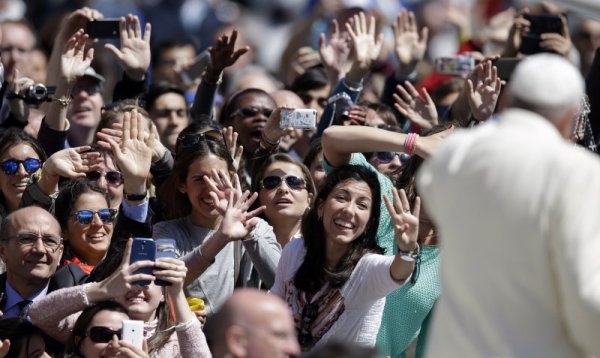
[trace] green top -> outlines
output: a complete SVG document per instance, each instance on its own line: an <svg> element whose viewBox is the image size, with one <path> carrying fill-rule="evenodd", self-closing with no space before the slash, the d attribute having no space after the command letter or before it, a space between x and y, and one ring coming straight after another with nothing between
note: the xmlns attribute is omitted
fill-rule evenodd
<svg viewBox="0 0 600 358"><path fill-rule="evenodd" d="M438 247L424 246L422 250L420 273L416 284L409 283L388 295L378 336L377 345L381 356L404 357L404 352L410 344L417 336L422 337L426 336L426 329L421 330L423 323L428 316L441 291L439 276L439 251ZM384 195L393 200L392 188L393 182L371 165L361 153L353 153L349 164L362 166L376 173L380 184L381 196L381 210L377 237L378 243L383 249L385 255L394 255L397 251L393 226L390 215L383 199ZM417 357L423 356L424 342L420 340L418 344ZM324 159L323 166L327 173L331 172L334 168Z"/></svg>

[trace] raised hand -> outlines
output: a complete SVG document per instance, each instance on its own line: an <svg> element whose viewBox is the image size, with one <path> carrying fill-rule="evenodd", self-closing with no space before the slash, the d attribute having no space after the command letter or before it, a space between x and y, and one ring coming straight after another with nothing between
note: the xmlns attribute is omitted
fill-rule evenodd
<svg viewBox="0 0 600 358"><path fill-rule="evenodd" d="M98 170L103 160L99 152L88 152L91 150L91 146L82 146L80 147L68 148L58 151L47 159L43 167L43 175L52 175L64 177L72 179L85 178L86 176L86 172Z"/></svg>
<svg viewBox="0 0 600 358"><path fill-rule="evenodd" d="M218 75L227 67L232 66L239 58L250 50L248 46L235 50L235 45L238 33L235 28L230 35L223 35L217 40L216 44L208 49L211 57L211 61L209 65L209 69Z"/></svg>
<svg viewBox="0 0 600 358"><path fill-rule="evenodd" d="M67 42L77 31L81 29L85 29L86 25L89 20L98 20L103 19L103 14L97 10L86 7L77 10L68 15L62 23L56 40L59 44L63 44Z"/></svg>
<svg viewBox="0 0 600 358"><path fill-rule="evenodd" d="M288 72L286 75L286 79L287 83L292 83L296 78L304 73L307 69L322 63L318 53L310 46L305 46L298 49L295 54L290 64Z"/></svg>
<svg viewBox="0 0 600 358"><path fill-rule="evenodd" d="M217 209L223 217L218 230L222 235L231 241L240 240L248 236L257 223L253 218L261 213L266 208L263 206L250 212L247 211L258 197L257 193L250 195L250 191L246 191L237 200L232 192L229 193L226 202L226 207L221 206ZM216 194L211 191L211 196L213 200L217 200Z"/></svg>
<svg viewBox="0 0 600 358"><path fill-rule="evenodd" d="M146 23L143 38L139 18L130 13L126 18L121 16L119 25L120 31L120 40L121 48L119 49L111 44L106 44L105 48L113 54L126 73L128 77L134 80L139 81L143 80L146 72L150 64L151 56L150 49L151 23Z"/></svg>
<svg viewBox="0 0 600 358"><path fill-rule="evenodd" d="M126 341L120 340L114 334L113 338L102 352L101 357L112 358L112 357L127 358L144 358L149 357L148 353L148 347L146 339L143 339L143 345L142 349L139 348Z"/></svg>
<svg viewBox="0 0 600 358"><path fill-rule="evenodd" d="M353 105L350 109L348 113L348 120L343 121L343 125L366 125L367 115L367 108L363 106L357 105Z"/></svg>
<svg viewBox="0 0 600 358"><path fill-rule="evenodd" d="M507 40L501 54L502 57L516 57L520 48L522 40L522 36L529 31L530 23L527 19L523 16L531 11L527 8L524 8L514 14L512 26L511 26ZM510 9L506 11L509 11L515 12Z"/></svg>
<svg viewBox="0 0 600 358"><path fill-rule="evenodd" d="M101 132L96 135L101 138L109 145L117 164L124 176L125 182L124 191L130 194L135 194L143 192L145 183L150 171L154 142L155 138L147 133L145 129L147 125L147 121L141 113L135 110L123 113L123 126L122 137L120 143L112 137Z"/></svg>
<svg viewBox="0 0 600 358"><path fill-rule="evenodd" d="M236 172L239 168L240 163L243 153L243 145L237 145L238 133L234 131L233 127L230 126L223 128L222 133L224 138L225 144L230 154L233 159L233 166Z"/></svg>
<svg viewBox="0 0 600 358"><path fill-rule="evenodd" d="M281 112L283 110L293 110L294 108L286 106L275 108L267 120L263 129L263 136L271 142L275 142L279 140L284 134L284 129L280 128Z"/></svg>
<svg viewBox="0 0 600 358"><path fill-rule="evenodd" d="M467 97L470 109L474 118L479 121L483 121L489 119L492 115L499 97L501 86L501 80L497 75L497 71L496 67L492 65L491 61L487 61L478 64L468 77L467 82Z"/></svg>
<svg viewBox="0 0 600 358"><path fill-rule="evenodd" d="M5 340L0 341L0 357L6 357L10 348L11 343L10 342L8 339L3 339Z"/></svg>
<svg viewBox="0 0 600 358"><path fill-rule="evenodd" d="M175 297L182 292L185 278L187 273L187 269L184 262L178 259L172 258L160 258L155 261L153 275L157 278L171 283L172 284L166 287L167 291L171 297Z"/></svg>
<svg viewBox="0 0 600 358"><path fill-rule="evenodd" d="M403 188L401 189L399 194L396 188L393 188L393 204L387 196L384 196L384 200L394 226L395 238L399 250L407 252L415 251L418 247L417 239L418 237L420 206L420 199L418 196L415 200L412 212L410 206L407 196Z"/></svg>
<svg viewBox="0 0 600 358"><path fill-rule="evenodd" d="M83 76L85 71L90 66L92 59L93 61L94 50L90 49L85 53L85 47L88 35L83 32L83 30L79 30L69 39L63 51L61 58L61 64L60 68L62 77L68 84L73 84L78 77Z"/></svg>
<svg viewBox="0 0 600 358"><path fill-rule="evenodd" d="M215 194L215 198L213 198L214 205L220 213L226 210L229 195L231 192L236 200L243 195L238 175L236 174L233 175L233 180L231 180L228 174L212 168L211 175L206 175L203 179L209 190L213 194Z"/></svg>
<svg viewBox="0 0 600 358"><path fill-rule="evenodd" d="M375 18L371 15L368 21L363 11L359 15L355 15L352 19L352 25L346 22L345 26L351 37L353 46L352 48L354 57L352 66L349 74L352 80L358 82L369 72L372 64L378 57L381 51L383 42L383 34L375 35L376 25Z"/></svg>
<svg viewBox="0 0 600 358"><path fill-rule="evenodd" d="M398 71L400 75L406 76L413 72L418 62L422 60L425 54L428 40L428 28L424 26L419 35L416 20L414 13L403 10L397 17L392 26L394 34L395 52L399 62L399 67Z"/></svg>
<svg viewBox="0 0 600 358"><path fill-rule="evenodd" d="M405 86L403 87L399 85L395 88L400 95L396 94L392 94L395 102L394 106L398 111L412 122L425 129L429 129L438 124L438 114L434 103L425 88L422 89L422 94L420 94L410 82L405 81Z"/></svg>
<svg viewBox="0 0 600 358"><path fill-rule="evenodd" d="M540 46L541 48L558 54L564 57L568 56L572 46L567 21L564 15L560 15L562 26L561 34L555 33L547 33L541 34L541 39Z"/></svg>
<svg viewBox="0 0 600 358"><path fill-rule="evenodd" d="M330 82L336 82L343 78L350 69L352 63L350 60L351 47L350 38L347 34L340 33L339 29L339 25L336 19L333 19L331 26L331 35L328 42L325 33L321 33L319 41L319 54L321 62L324 66L327 72Z"/></svg>

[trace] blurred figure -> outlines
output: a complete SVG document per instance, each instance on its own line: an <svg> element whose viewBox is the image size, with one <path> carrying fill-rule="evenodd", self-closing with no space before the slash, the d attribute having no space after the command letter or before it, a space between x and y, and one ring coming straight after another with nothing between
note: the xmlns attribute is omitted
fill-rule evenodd
<svg viewBox="0 0 600 358"><path fill-rule="evenodd" d="M300 351L296 336L294 324L290 310L282 299L276 296L254 289L237 289L213 318L214 325L213 330L214 337L212 350L214 357L221 358L229 356L239 358L288 357L298 355Z"/></svg>
<svg viewBox="0 0 600 358"><path fill-rule="evenodd" d="M589 71L593 61L596 50L600 45L600 22L589 19L583 19L576 28L573 34L573 43L580 55L580 67L582 75L585 76Z"/></svg>
<svg viewBox="0 0 600 358"><path fill-rule="evenodd" d="M17 21L6 21L1 24L2 32L0 47L2 63L4 66L5 75L11 82L14 69L23 70L29 61L31 51L34 47L36 42L35 35L25 20L19 20Z"/></svg>

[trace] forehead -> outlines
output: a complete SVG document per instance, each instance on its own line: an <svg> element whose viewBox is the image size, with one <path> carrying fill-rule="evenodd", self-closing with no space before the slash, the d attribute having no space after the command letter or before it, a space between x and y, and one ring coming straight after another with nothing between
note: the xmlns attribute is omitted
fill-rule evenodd
<svg viewBox="0 0 600 358"><path fill-rule="evenodd" d="M304 173L299 166L293 163L278 161L271 164L266 168L264 176L275 175L281 176L284 175L295 175L300 177L304 177Z"/></svg>
<svg viewBox="0 0 600 358"><path fill-rule="evenodd" d="M28 27L22 24L16 23L6 23L1 25L2 33L1 39L2 43L18 43L21 45L29 46L33 46L35 39L34 35ZM21 42L26 41L26 44Z"/></svg>
<svg viewBox="0 0 600 358"><path fill-rule="evenodd" d="M253 93L248 93L241 96L236 99L235 108L242 108L252 106L256 107L260 107L273 108L275 105L275 103L271 97L264 93L252 92Z"/></svg>
<svg viewBox="0 0 600 358"><path fill-rule="evenodd" d="M370 188L366 182L352 179L346 179L335 186L332 193L340 192L341 191L350 193L352 196L372 198L372 193Z"/></svg>
<svg viewBox="0 0 600 358"><path fill-rule="evenodd" d="M2 160L10 158L21 160L25 159L28 157L38 158L39 160L39 156L37 153L29 143L25 142L20 142L8 148L1 156Z"/></svg>
<svg viewBox="0 0 600 358"><path fill-rule="evenodd" d="M28 210L15 213L10 222L10 228L13 234L23 232L32 232L51 235L61 235L59 223L48 213L41 210L32 211Z"/></svg>
<svg viewBox="0 0 600 358"><path fill-rule="evenodd" d="M197 158L189 165L189 174L206 173L210 173L213 168L219 170L227 171L228 168L227 163L224 159L218 157L211 153Z"/></svg>
<svg viewBox="0 0 600 358"><path fill-rule="evenodd" d="M155 101L153 107L156 109L161 109L166 107L169 108L182 108L186 109L186 102L184 97L178 93L172 92L168 92L159 96Z"/></svg>
<svg viewBox="0 0 600 358"><path fill-rule="evenodd" d="M161 53L160 56L163 61L181 58L191 58L195 57L196 51L192 45L184 45L182 46L175 46L164 49Z"/></svg>
<svg viewBox="0 0 600 358"><path fill-rule="evenodd" d="M120 312L104 310L97 313L93 318L90 323L90 327L94 326L98 326L107 327L116 330L121 329L122 325L122 320L130 318L124 313Z"/></svg>
<svg viewBox="0 0 600 358"><path fill-rule="evenodd" d="M97 209L106 208L108 204L105 197L101 194L97 192L88 192L81 195L76 201L74 205L73 210L89 209Z"/></svg>

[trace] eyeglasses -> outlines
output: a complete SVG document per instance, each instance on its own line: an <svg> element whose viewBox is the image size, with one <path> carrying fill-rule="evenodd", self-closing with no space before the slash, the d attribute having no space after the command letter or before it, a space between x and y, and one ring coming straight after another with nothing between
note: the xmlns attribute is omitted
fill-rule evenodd
<svg viewBox="0 0 600 358"><path fill-rule="evenodd" d="M41 160L34 158L27 158L24 160L8 159L0 164L3 172L7 175L15 175L17 172L20 164L23 164L24 169L27 173L31 174L35 172L40 169L41 165Z"/></svg>
<svg viewBox="0 0 600 358"><path fill-rule="evenodd" d="M311 348L314 344L314 339L310 331L310 327L315 320L318 314L318 303L307 303L303 308L301 317L300 322L300 332L298 337L298 341L301 347L306 348Z"/></svg>
<svg viewBox="0 0 600 358"><path fill-rule="evenodd" d="M15 239L20 246L25 247L32 247L40 240L42 241L44 248L53 252L60 246L62 242L62 238L52 235L44 235L40 236L33 233L21 233L9 239Z"/></svg>
<svg viewBox="0 0 600 358"><path fill-rule="evenodd" d="M411 156L405 153L393 152L377 152L376 155L378 160L383 163L389 163L393 160L395 156L399 157L401 163L405 163L409 160Z"/></svg>
<svg viewBox="0 0 600 358"><path fill-rule="evenodd" d="M110 184L114 186L118 186L124 183L124 178L121 172L115 171L110 171L103 173L97 171L86 172L86 176L89 181L97 181L103 176L105 177L106 181Z"/></svg>
<svg viewBox="0 0 600 358"><path fill-rule="evenodd" d="M91 224L93 220L95 214L99 214L98 215L100 219L103 223L112 223L116 217L117 211L116 209L111 209L107 208L105 209L101 209L97 211L89 210L82 210L76 211L73 215L79 224Z"/></svg>
<svg viewBox="0 0 600 358"><path fill-rule="evenodd" d="M291 175L282 177L276 176L268 176L262 179L261 184L263 189L271 190L277 188L281 186L284 180L286 184L289 188L296 190L300 190L306 188L306 181L302 178Z"/></svg>
<svg viewBox="0 0 600 358"><path fill-rule="evenodd" d="M94 326L89 329L87 335L93 342L98 343L107 343L111 341L114 335L121 338L121 330L113 330L109 328L100 326Z"/></svg>
<svg viewBox="0 0 600 358"><path fill-rule="evenodd" d="M193 134L187 134L178 136L177 141L180 146L184 148L189 148L195 146L202 141L211 140L209 141L214 141L222 143L224 142L221 132L214 130L209 130L203 133Z"/></svg>
<svg viewBox="0 0 600 358"><path fill-rule="evenodd" d="M230 118L239 115L245 118L254 117L258 115L258 114L262 114L263 116L268 117L272 114L273 110L269 108L264 108L260 109L254 108L242 108L233 112L230 116Z"/></svg>

